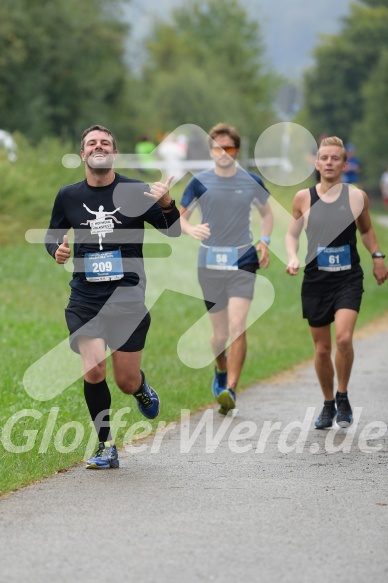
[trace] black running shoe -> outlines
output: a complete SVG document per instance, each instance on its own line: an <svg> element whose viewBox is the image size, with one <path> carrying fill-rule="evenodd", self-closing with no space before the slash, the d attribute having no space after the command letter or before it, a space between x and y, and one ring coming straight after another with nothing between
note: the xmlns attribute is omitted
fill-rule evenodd
<svg viewBox="0 0 388 583"><path fill-rule="evenodd" d="M336 403L338 411L336 421L338 425L342 428L347 428L352 424L353 420L352 409L349 402L348 398L347 393L341 393L337 392L336 397Z"/></svg>
<svg viewBox="0 0 388 583"><path fill-rule="evenodd" d="M332 427L333 421L337 414L334 401L324 401L324 406L321 412L318 417L315 421L315 427L318 429L326 429Z"/></svg>

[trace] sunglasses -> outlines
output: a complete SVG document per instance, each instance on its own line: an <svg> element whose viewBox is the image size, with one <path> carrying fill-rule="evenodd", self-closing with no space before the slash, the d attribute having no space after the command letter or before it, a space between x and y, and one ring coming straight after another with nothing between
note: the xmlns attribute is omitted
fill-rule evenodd
<svg viewBox="0 0 388 583"><path fill-rule="evenodd" d="M231 155L235 153L238 149L238 148L230 146L223 147L219 146L216 146L211 148L213 152L217 154L221 154L225 153L229 155Z"/></svg>

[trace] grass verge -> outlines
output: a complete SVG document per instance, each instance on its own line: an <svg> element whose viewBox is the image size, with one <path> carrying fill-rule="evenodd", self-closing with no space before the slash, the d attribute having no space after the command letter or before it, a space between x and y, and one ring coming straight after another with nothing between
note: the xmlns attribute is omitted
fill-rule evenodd
<svg viewBox="0 0 388 583"><path fill-rule="evenodd" d="M32 245L25 242L23 234L27 227L43 228L47 226L54 196L58 187L51 186L42 192L37 211L34 204L39 181L26 160L26 170L35 179L26 181L31 191L29 195L12 194L12 177L7 181L5 195L7 213L0 266L1 285L0 294L1 347L0 402L1 443L0 450L1 483L0 493L6 493L78 463L95 444L94 432L83 397L83 383L81 378L50 400L40 401L30 396L24 387L23 376L30 366L67 338L63 311L68 299L70 273L53 262L41 244ZM208 321L196 276L196 256L198 243L185 236L171 242L151 230L147 233L146 268L148 280L147 303L151 310L152 323L143 357L143 367L149 381L159 393L163 402L159 418L151 423L150 429L155 432L160 421L167 423L179 419L181 410L188 409L193 412L212 403L210 387L213 371L210 353ZM301 317L300 292L302 276L291 278L285 274L284 257L273 252L269 269L259 274L255 299L251 310L253 322L248 330L248 354L238 390L258 382L312 357L312 346L306 322ZM382 315L387 310L387 288L377 286L372 275L372 264L365 249L359 245L365 276L365 295L358 323L358 329ZM114 385L111 369L108 363L108 380L112 394L112 416L121 411L126 425L118 430L117 441L120 445L128 438L128 429L144 420L138 412L133 399L125 396ZM295 189L273 189L276 200L289 210ZM284 247L284 218L277 221L278 227L271 246L275 251ZM382 250L388 250L388 230L375 224ZM179 202L183 184L179 184L173 195ZM61 373L54 368L50 373L53 383ZM50 184L58 181L54 168L50 172ZM199 355L199 361L192 367L193 355ZM23 208L23 219L13 221ZM64 367L70 353L64 351ZM254 233L259 226L254 222ZM41 167L35 171L41 175Z"/></svg>

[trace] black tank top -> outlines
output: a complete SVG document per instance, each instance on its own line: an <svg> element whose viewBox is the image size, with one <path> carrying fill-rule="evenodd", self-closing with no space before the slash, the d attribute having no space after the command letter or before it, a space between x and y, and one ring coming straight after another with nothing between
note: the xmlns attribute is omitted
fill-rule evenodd
<svg viewBox="0 0 388 583"><path fill-rule="evenodd" d="M304 293L310 284L316 288L319 284L320 292L334 288L342 282L350 279L362 277L362 270L360 264L360 259L357 249L357 240L356 236L357 226L350 206L348 185L344 184L339 196L335 201L328 203L323 201L319 196L315 187L310 188L310 210L306 232L308 243L304 281ZM335 270L322 270L319 266L323 259L317 260L318 250L327 247L337 249L346 249L350 256L349 267L345 269L339 268ZM336 253L332 254L337 257Z"/></svg>

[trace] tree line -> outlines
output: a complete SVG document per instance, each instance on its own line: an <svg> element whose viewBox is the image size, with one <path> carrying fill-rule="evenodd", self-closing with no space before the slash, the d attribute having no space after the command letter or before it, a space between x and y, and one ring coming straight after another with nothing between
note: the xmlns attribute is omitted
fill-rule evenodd
<svg viewBox="0 0 388 583"><path fill-rule="evenodd" d="M143 65L131 71L127 52L131 42L131 30L123 17L123 10L128 0L44 0L37 2L26 0L3 0L0 7L0 128L12 132L19 131L33 143L48 135L76 141L84 128L94 123L106 124L117 135L121 147L131 148L140 135L145 133L154 139L182 124L193 123L207 129L219 121L227 121L237 126L242 133L255 139L274 119L271 106L277 78L266 69L262 31L258 23L252 22L238 0L195 0L187 6L174 10L168 22L157 21L145 43Z"/></svg>
<svg viewBox="0 0 388 583"><path fill-rule="evenodd" d="M354 144L362 164L362 181L367 185L377 185L381 174L388 164L388 13L388 0L360 0L351 4L350 13L344 18L341 30L338 34L325 37L314 53L314 66L306 73L304 81L304 97L305 105L299 119L317 138L322 134L338 135L346 141Z"/></svg>
<svg viewBox="0 0 388 583"><path fill-rule="evenodd" d="M144 44L142 64L135 67L129 63L128 49L131 45L131 27L124 19L124 7L130 0L55 0L1 0L0 12L0 128L12 132L19 131L33 144L49 136L75 142L84 128L94 123L106 124L117 135L121 150L132 151L140 135L148 134L153 141L183 124L196 124L206 130L219 121L231 122L249 139L252 149L259 135L277 119L272 105L281 80L267 67L262 26L248 17L241 0L195 0L173 11L168 21L156 20ZM388 161L388 7L387 0L357 0L352 5L338 34L324 37L314 53L314 63L303 79L304 107L295 120L309 129L317 139L324 133L337 135L355 144L362 162L363 180L376 184Z"/></svg>

